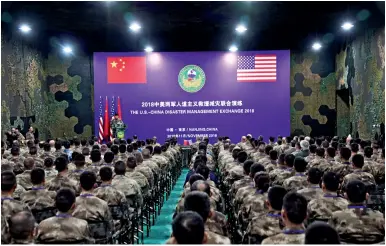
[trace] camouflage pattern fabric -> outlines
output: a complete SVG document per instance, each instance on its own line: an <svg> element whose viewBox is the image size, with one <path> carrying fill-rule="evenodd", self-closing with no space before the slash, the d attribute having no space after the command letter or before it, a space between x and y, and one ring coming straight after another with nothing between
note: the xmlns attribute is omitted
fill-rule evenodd
<svg viewBox="0 0 386 246"><path fill-rule="evenodd" d="M253 217L247 228L243 237L243 244L260 244L265 238L270 237L276 235L280 233L282 229L281 223L281 216L280 211L275 212L274 211L257 217Z"/></svg>
<svg viewBox="0 0 386 246"><path fill-rule="evenodd" d="M314 199L309 202L307 207L308 211L308 220L309 224L316 220L324 221L327 222L331 217L333 212L340 211L346 209L348 205L349 204L347 200L337 195L337 193L325 193L323 197L321 198Z"/></svg>
<svg viewBox="0 0 386 246"><path fill-rule="evenodd" d="M32 190L27 191L21 195L21 200L23 203L28 205L31 209L40 210L45 209L43 208L53 207L55 206L55 202L56 192L54 191L48 191L43 187L33 187Z"/></svg>
<svg viewBox="0 0 386 246"><path fill-rule="evenodd" d="M295 234L287 234L282 232L274 236L269 237L263 240L262 243L263 244L304 244L305 235L303 230L303 233Z"/></svg>
<svg viewBox="0 0 386 246"><path fill-rule="evenodd" d="M297 173L292 177L286 179L283 183L283 187L288 191L296 191L307 187L308 185L307 177L306 175L301 173Z"/></svg>
<svg viewBox="0 0 386 246"><path fill-rule="evenodd" d="M127 202L124 194L120 191L116 189L110 185L102 184L101 186L95 189L93 193L94 193L95 196L105 201L106 201L109 206L114 205L120 205Z"/></svg>
<svg viewBox="0 0 386 246"><path fill-rule="evenodd" d="M33 185L31 181L31 174L32 170L25 170L24 172L16 176L17 184L23 187L24 189L29 190L31 189Z"/></svg>
<svg viewBox="0 0 386 246"><path fill-rule="evenodd" d="M112 181L112 186L116 189L122 192L125 196L125 197L129 197L133 196L135 201L136 202L138 206L142 206L143 202L143 197L142 193L141 188L138 183L134 180L127 177L123 175L115 175L115 176Z"/></svg>

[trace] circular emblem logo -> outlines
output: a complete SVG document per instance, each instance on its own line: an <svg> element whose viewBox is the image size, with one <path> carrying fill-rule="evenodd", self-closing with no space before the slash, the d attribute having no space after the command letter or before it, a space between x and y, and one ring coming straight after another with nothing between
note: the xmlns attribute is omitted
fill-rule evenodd
<svg viewBox="0 0 386 246"><path fill-rule="evenodd" d="M202 89L205 84L206 77L204 71L199 67L195 65L188 65L181 69L181 70L178 77L178 81L181 88L185 91L190 93L194 93L197 92Z"/></svg>

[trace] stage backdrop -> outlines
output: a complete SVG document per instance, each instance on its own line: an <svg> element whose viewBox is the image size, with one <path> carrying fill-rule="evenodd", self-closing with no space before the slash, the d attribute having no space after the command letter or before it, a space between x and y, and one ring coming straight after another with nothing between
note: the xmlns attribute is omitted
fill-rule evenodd
<svg viewBox="0 0 386 246"><path fill-rule="evenodd" d="M176 136L181 143L184 139L194 139L198 136L208 136L212 142L219 136L228 136L234 141L239 141L240 136L250 134L254 136L261 135L266 137L281 135L286 136L290 134L290 53L288 49L278 51L253 51L232 53L226 52L217 52L135 53L94 53L94 89L95 121L96 136L99 135L100 116L104 119L105 103L107 97L110 120L112 111L117 112L118 96L120 101L123 121L127 124L125 138L132 137L135 133L141 139L150 138L156 135L161 142L169 137Z"/></svg>

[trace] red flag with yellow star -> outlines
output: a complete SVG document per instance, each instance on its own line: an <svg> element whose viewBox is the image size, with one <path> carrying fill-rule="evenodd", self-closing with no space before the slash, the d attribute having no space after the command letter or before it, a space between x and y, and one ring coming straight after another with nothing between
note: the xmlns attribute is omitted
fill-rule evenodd
<svg viewBox="0 0 386 246"><path fill-rule="evenodd" d="M108 83L116 83L120 84L129 83L146 83L146 57L139 56L137 57L107 57L107 79Z"/></svg>

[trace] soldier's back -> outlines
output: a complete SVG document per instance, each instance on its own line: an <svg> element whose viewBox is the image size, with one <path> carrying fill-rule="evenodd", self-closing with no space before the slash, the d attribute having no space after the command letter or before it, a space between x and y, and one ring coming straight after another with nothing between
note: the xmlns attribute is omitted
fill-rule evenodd
<svg viewBox="0 0 386 246"><path fill-rule="evenodd" d="M31 181L31 170L25 170L24 172L16 176L17 184L23 187L24 189L29 190L31 189L33 185Z"/></svg>
<svg viewBox="0 0 386 246"><path fill-rule="evenodd" d="M273 236L279 234L281 231L280 221L281 219L281 214L278 212L271 212L264 215L253 217L248 226L243 237L243 244L260 244L265 238Z"/></svg>
<svg viewBox="0 0 386 246"><path fill-rule="evenodd" d="M312 185L308 187L297 191L297 193L301 194L302 195L306 198L307 202L312 201L310 200L320 198L324 196L322 189L318 186L320 185Z"/></svg>
<svg viewBox="0 0 386 246"><path fill-rule="evenodd" d="M282 232L274 236L269 237L263 240L262 244L304 244L305 235L303 230L303 233L294 234L290 234L285 232Z"/></svg>
<svg viewBox="0 0 386 246"><path fill-rule="evenodd" d="M42 210L42 209L55 206L55 202L56 192L54 191L46 191L44 187L40 187L38 188L34 188L31 190L27 191L21 195L21 200L23 203L28 205L31 209Z"/></svg>
<svg viewBox="0 0 386 246"><path fill-rule="evenodd" d="M38 227L38 231L36 239L40 243L48 243L63 242L61 243L69 242L67 243L82 241L88 242L92 241L90 238L90 233L87 221L68 215L63 215L63 217L59 213L56 217L52 217L42 221Z"/></svg>
<svg viewBox="0 0 386 246"><path fill-rule="evenodd" d="M75 208L72 214L75 217L89 221L108 221L110 218L110 212L108 207L107 202L91 194L81 194L80 196L76 198L75 207Z"/></svg>
<svg viewBox="0 0 386 246"><path fill-rule="evenodd" d="M331 171L337 174L341 177L342 180L344 176L345 176L353 171L353 169L350 163L348 162L344 162L346 163L336 163L336 165L332 166Z"/></svg>
<svg viewBox="0 0 386 246"><path fill-rule="evenodd" d="M29 207L21 202L13 199L14 198L8 197L2 197L1 200L1 217L2 221L1 226L1 239L2 243L10 243L11 237L9 233L9 230L7 222L14 214L24 211L30 211Z"/></svg>
<svg viewBox="0 0 386 246"><path fill-rule="evenodd" d="M142 173L135 170L136 171L126 172L125 176L129 178L131 178L137 182L141 188L143 196L147 196L149 193L150 188L149 185L147 178Z"/></svg>
<svg viewBox="0 0 386 246"><path fill-rule="evenodd" d="M269 172L269 175L272 185L278 185L282 186L285 179L292 177L294 174L293 170L286 167L279 167Z"/></svg>
<svg viewBox="0 0 386 246"><path fill-rule="evenodd" d="M342 188L346 188L345 187L349 182L354 180L358 180L364 183L365 184L367 188L371 188L373 190L375 189L376 183L374 178L373 175L367 172L363 172L362 170L354 170L353 172L344 176L342 184Z"/></svg>
<svg viewBox="0 0 386 246"><path fill-rule="evenodd" d="M53 191L57 191L61 189L62 188L67 188L71 189L77 194L79 194L80 190L79 186L78 186L76 181L69 178L70 177L63 176L58 174L58 175L49 182L48 182L46 186L48 190Z"/></svg>
<svg viewBox="0 0 386 246"><path fill-rule="evenodd" d="M143 174L146 178L147 179L151 189L154 185L154 177L153 172L151 168L147 166L142 163L143 164L138 165L135 169L137 171Z"/></svg>
<svg viewBox="0 0 386 246"><path fill-rule="evenodd" d="M339 196L335 193L336 194L324 194L324 196L320 198L311 200L308 204L308 219L309 223L310 223L316 220L321 221L327 222L331 217L333 212L340 211L346 209L349 203L348 202L345 198Z"/></svg>
<svg viewBox="0 0 386 246"><path fill-rule="evenodd" d="M288 191L296 191L307 187L308 185L307 176L306 176L303 174L294 174L296 175L287 179L283 182L283 187Z"/></svg>
<svg viewBox="0 0 386 246"><path fill-rule="evenodd" d="M126 202L126 199L124 194L120 191L110 185L106 185L102 184L102 185L94 190L94 192L95 196L105 201L106 201L109 206L114 205L120 205Z"/></svg>
<svg viewBox="0 0 386 246"><path fill-rule="evenodd" d="M227 224L227 220L225 215L220 212L216 211L214 211L211 216L212 217L208 218L205 224L208 230L220 235L224 236L228 236Z"/></svg>
<svg viewBox="0 0 386 246"><path fill-rule="evenodd" d="M208 230L206 230L207 236L207 240L206 244L231 244L231 242L229 238L216 233L212 232Z"/></svg>
<svg viewBox="0 0 386 246"><path fill-rule="evenodd" d="M347 206L349 207L342 211L337 211L333 213L330 222L332 226L334 226L338 233L342 242L349 244L373 244L381 242L384 240L385 233L385 229L384 227L385 223L383 214L379 211L375 211L364 206Z"/></svg>
<svg viewBox="0 0 386 246"><path fill-rule="evenodd" d="M125 196L126 197L134 197L137 204L142 205L143 200L141 188L140 186L135 180L131 179L124 175L117 175L113 178L112 183L112 187L122 192Z"/></svg>

